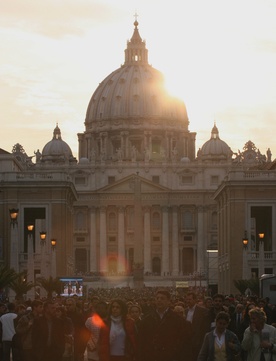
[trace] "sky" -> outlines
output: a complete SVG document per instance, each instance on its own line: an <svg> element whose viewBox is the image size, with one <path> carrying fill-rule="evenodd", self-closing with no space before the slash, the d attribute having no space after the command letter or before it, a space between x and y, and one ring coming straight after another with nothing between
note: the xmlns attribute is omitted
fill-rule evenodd
<svg viewBox="0 0 276 361"><path fill-rule="evenodd" d="M138 14L139 32L149 52L149 63L164 74L169 92L185 102L190 123L189 130L196 133L196 148L200 148L210 137L214 121L219 129L220 138L228 144L234 153L242 150L246 142L251 140L263 155L269 146L272 152L272 159L276 158L276 25L276 0L268 0L86 0L0 0L0 100L1 148L10 152L16 143L20 143L30 157L38 148L41 152L45 144L52 139L54 129L57 123L61 129L62 139L68 143L74 154L78 159L78 143L77 134L85 131L84 123L87 106L92 95L101 81L124 63L124 50L133 33L134 13Z"/></svg>

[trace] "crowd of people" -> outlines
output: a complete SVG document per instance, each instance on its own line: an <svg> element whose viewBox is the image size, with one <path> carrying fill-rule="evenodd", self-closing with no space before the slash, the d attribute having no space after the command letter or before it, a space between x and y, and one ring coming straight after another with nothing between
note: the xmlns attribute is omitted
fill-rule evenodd
<svg viewBox="0 0 276 361"><path fill-rule="evenodd" d="M70 297L57 296L51 299L41 299L29 300L22 303L16 302L0 303L1 344L0 349L0 361L63 361L84 361L84 357L91 361L276 361L276 306L269 303L269 299L236 295L225 296L217 293L212 297L207 297L192 290L181 294L172 288L146 288L140 289L117 288L113 289L96 289L88 299L74 295Z"/></svg>

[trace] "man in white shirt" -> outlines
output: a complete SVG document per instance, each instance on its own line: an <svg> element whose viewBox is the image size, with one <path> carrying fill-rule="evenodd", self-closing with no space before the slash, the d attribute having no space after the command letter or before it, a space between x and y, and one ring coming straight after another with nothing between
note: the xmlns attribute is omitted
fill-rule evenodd
<svg viewBox="0 0 276 361"><path fill-rule="evenodd" d="M8 303L7 307L8 311L8 312L4 314L0 317L0 321L2 326L2 337L3 357L3 361L10 361L10 352L12 349L13 360L14 358L14 351L12 347L12 339L15 333L14 321L17 316L15 312L15 304L13 303Z"/></svg>

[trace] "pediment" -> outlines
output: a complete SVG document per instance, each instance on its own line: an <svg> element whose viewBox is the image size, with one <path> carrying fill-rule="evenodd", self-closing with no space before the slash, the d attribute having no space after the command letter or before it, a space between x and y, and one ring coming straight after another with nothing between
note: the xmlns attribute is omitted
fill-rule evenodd
<svg viewBox="0 0 276 361"><path fill-rule="evenodd" d="M117 181L98 190L98 192L115 193L133 193L136 187L141 189L141 193L153 193L168 192L169 188L164 187L149 180L139 176L135 174L133 174Z"/></svg>

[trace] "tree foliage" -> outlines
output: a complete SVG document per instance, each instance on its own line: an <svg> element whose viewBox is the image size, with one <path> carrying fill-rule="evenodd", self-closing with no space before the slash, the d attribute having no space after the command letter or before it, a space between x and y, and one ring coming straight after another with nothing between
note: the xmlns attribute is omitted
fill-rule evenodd
<svg viewBox="0 0 276 361"><path fill-rule="evenodd" d="M42 277L42 278L37 279L37 284L41 287L46 290L47 294L47 298L52 298L53 291L60 295L62 287L62 282L58 279L60 278L54 278L51 276L48 278L47 279Z"/></svg>
<svg viewBox="0 0 276 361"><path fill-rule="evenodd" d="M253 278L251 279L244 280L244 279L239 280L235 280L233 281L235 286L242 295L244 295L247 289L250 289L253 295L259 295L259 281L257 278Z"/></svg>
<svg viewBox="0 0 276 361"><path fill-rule="evenodd" d="M0 290L2 290L11 285L11 283L17 279L18 275L14 270L4 265L0 266Z"/></svg>
<svg viewBox="0 0 276 361"><path fill-rule="evenodd" d="M34 284L31 282L26 281L25 276L25 272L20 272L22 273L17 274L17 278L13 280L10 284L9 288L13 290L15 293L15 299L19 301L23 300L25 294L34 287Z"/></svg>

